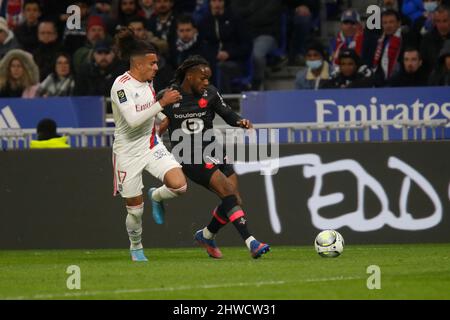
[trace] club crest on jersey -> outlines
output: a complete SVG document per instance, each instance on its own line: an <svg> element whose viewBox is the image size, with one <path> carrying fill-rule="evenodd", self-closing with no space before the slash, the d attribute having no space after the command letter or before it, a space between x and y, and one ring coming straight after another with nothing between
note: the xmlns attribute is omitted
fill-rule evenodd
<svg viewBox="0 0 450 320"><path fill-rule="evenodd" d="M205 108L207 106L208 102L208 100L204 98L201 98L198 102L199 107L201 108Z"/></svg>
<svg viewBox="0 0 450 320"><path fill-rule="evenodd" d="M117 90L117 95L120 103L123 103L127 101L127 98L124 90L123 89L118 91Z"/></svg>

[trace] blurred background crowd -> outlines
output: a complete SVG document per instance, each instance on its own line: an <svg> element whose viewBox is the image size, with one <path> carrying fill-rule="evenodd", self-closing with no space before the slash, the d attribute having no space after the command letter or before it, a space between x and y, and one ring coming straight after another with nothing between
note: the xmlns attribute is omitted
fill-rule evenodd
<svg viewBox="0 0 450 320"><path fill-rule="evenodd" d="M90 96L95 95L109 97L111 86L116 77L128 69L128 64L116 55L113 42L114 35L121 27L130 27L137 37L151 41L159 50L159 72L154 84L157 91L169 84L175 69L184 59L193 54L200 54L209 61L214 74L212 81L223 93L239 93L246 90L347 88L398 86L448 86L450 82L450 0L375 0L369 1L327 0L100 0L2 0L0 6L0 97ZM375 4L381 8L381 29L367 28L367 6ZM70 5L79 6L80 28L73 28L67 9Z"/></svg>

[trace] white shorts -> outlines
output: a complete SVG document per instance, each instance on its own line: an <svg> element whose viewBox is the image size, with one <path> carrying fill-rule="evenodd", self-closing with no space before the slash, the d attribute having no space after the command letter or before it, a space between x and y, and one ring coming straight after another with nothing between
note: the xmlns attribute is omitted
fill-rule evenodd
<svg viewBox="0 0 450 320"><path fill-rule="evenodd" d="M152 149L143 155L138 157L134 156L113 153L114 187L114 196L119 192L123 198L131 198L142 195L142 190L144 186L142 180L142 175L144 170L148 171L153 176L163 182L165 174L170 170L174 168L181 168L181 165L176 161L174 157L161 142Z"/></svg>

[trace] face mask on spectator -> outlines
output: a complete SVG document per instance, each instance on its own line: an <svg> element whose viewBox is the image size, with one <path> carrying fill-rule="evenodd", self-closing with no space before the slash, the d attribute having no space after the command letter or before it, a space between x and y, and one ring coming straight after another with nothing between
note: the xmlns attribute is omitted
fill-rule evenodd
<svg viewBox="0 0 450 320"><path fill-rule="evenodd" d="M425 2L423 3L424 7L427 12L433 12L437 9L438 5L437 1L433 1L431 2Z"/></svg>
<svg viewBox="0 0 450 320"><path fill-rule="evenodd" d="M324 60L307 60L306 63L307 67L308 67L313 70L316 70L322 67L323 61Z"/></svg>

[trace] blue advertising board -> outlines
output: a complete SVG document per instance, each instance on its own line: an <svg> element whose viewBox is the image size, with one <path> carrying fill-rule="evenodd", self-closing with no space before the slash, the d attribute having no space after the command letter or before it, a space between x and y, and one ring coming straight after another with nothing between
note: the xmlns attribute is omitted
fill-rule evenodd
<svg viewBox="0 0 450 320"><path fill-rule="evenodd" d="M446 87L416 87L412 88L389 88L347 89L302 90L282 91L246 92L241 104L242 116L250 120L254 123L281 123L285 122L316 123L355 121L383 121L387 120L408 121L413 121L437 119L450 119L450 89ZM391 128L390 135L392 140L401 140L401 129ZM437 138L450 137L450 130L446 129L444 133L437 132ZM381 141L382 131L377 130L379 135L375 134L371 137ZM427 138L431 138L431 132L427 132ZM283 140L284 134L280 134Z"/></svg>
<svg viewBox="0 0 450 320"><path fill-rule="evenodd" d="M70 128L105 127L105 110L102 97L94 97L62 97L46 98L24 99L20 98L0 99L0 129L5 128L36 128L37 123L44 118L51 118L56 121L58 127Z"/></svg>

